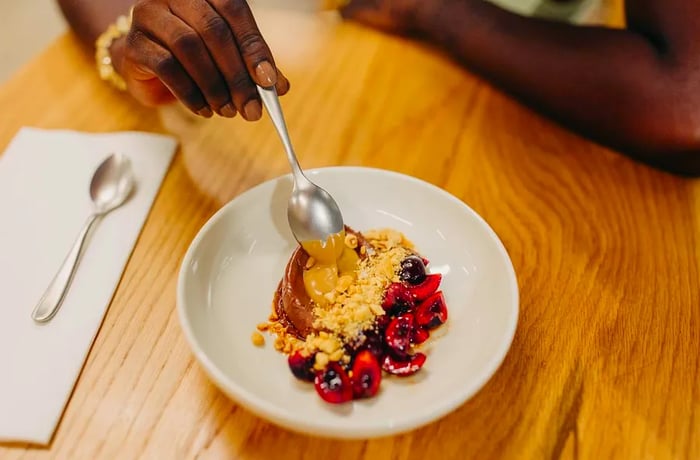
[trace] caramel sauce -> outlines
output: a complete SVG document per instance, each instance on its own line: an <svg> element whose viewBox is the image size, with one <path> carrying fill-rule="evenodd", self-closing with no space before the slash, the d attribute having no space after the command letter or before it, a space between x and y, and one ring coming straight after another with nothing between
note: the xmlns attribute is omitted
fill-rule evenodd
<svg viewBox="0 0 700 460"><path fill-rule="evenodd" d="M335 290L340 277L347 275L353 276L358 263L359 257L356 252L345 245L345 230L333 235L325 241L306 241L301 243L302 248L314 259L315 263L303 272L303 278L305 289L310 298L318 305L324 306L328 304L329 300L326 296Z"/></svg>

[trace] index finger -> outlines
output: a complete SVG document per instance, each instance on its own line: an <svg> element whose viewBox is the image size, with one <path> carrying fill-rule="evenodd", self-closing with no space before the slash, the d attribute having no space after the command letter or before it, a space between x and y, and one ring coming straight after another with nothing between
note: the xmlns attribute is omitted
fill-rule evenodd
<svg viewBox="0 0 700 460"><path fill-rule="evenodd" d="M212 6L228 23L251 78L259 85L263 87L271 87L277 85L277 73L271 51L259 30L250 8L245 0L207 0Z"/></svg>

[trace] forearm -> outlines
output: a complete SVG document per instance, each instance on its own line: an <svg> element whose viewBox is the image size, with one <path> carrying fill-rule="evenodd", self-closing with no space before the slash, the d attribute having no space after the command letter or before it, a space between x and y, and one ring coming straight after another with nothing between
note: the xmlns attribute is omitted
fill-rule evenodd
<svg viewBox="0 0 700 460"><path fill-rule="evenodd" d="M115 21L118 16L127 13L135 0L59 0L58 3L67 21L73 30L84 44L89 47L94 46L95 41L101 33L105 31L109 25Z"/></svg>
<svg viewBox="0 0 700 460"><path fill-rule="evenodd" d="M508 92L565 124L601 142L621 148L640 158L652 159L662 152L683 154L700 148L700 128L693 132L688 126L698 126L697 107L689 106L698 102L686 99L691 82L682 81L683 69L679 69L672 56L664 55L650 39L634 31L575 26L523 17L502 10L482 0L444 0L443 7L427 16L423 23L424 31L432 41L446 49L469 67L482 74Z"/></svg>

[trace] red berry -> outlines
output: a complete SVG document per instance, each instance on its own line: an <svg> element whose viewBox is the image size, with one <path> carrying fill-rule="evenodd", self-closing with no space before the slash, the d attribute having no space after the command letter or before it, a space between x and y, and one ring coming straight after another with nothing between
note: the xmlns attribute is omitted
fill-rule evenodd
<svg viewBox="0 0 700 460"><path fill-rule="evenodd" d="M427 258L423 257L422 260L425 267L426 265L426 268L429 264L429 260Z"/></svg>
<svg viewBox="0 0 700 460"><path fill-rule="evenodd" d="M387 328L385 334L385 341L387 346L394 352L400 356L406 354L409 349L414 327L414 319L413 315L409 313L393 319Z"/></svg>
<svg viewBox="0 0 700 460"><path fill-rule="evenodd" d="M422 302L416 309L415 316L416 324L420 327L431 329L435 328L447 321L448 313L444 297L442 291L438 291Z"/></svg>
<svg viewBox="0 0 700 460"><path fill-rule="evenodd" d="M315 377L315 388L317 392L323 400L329 403L336 404L343 403L352 400L353 396L353 387L349 377L343 368L336 362L331 362L323 371L319 371Z"/></svg>
<svg viewBox="0 0 700 460"><path fill-rule="evenodd" d="M377 332L377 331L372 330L365 332L364 340L359 348L362 350L367 350L373 354L377 359L382 359L385 353L384 335L384 331Z"/></svg>
<svg viewBox="0 0 700 460"><path fill-rule="evenodd" d="M379 388L381 380L381 369L378 361L374 354L367 350L363 350L355 357L352 369L352 381L353 393L355 398L363 398L375 396Z"/></svg>
<svg viewBox="0 0 700 460"><path fill-rule="evenodd" d="M399 272L399 276L400 280L411 285L417 285L423 282L426 277L426 268L422 258L415 256L410 256L401 261L401 268Z"/></svg>
<svg viewBox="0 0 700 460"><path fill-rule="evenodd" d="M417 285L413 286L408 286L407 289L412 296L413 296L414 300L419 302L427 298L437 291L440 286L442 279L442 274L436 273L438 274L433 274L427 275L425 280L421 283Z"/></svg>
<svg viewBox="0 0 700 460"><path fill-rule="evenodd" d="M409 310L415 305L413 296L405 285L401 283L392 283L386 290L382 306L389 314L396 315Z"/></svg>
<svg viewBox="0 0 700 460"><path fill-rule="evenodd" d="M383 370L391 374L399 376L408 376L413 374L422 368L426 360L426 355L422 353L416 353L416 354L408 356L404 359L398 359L389 355L386 356L382 365Z"/></svg>
<svg viewBox="0 0 700 460"><path fill-rule="evenodd" d="M383 335L384 332L388 326L392 319L392 318L387 315L381 315L376 317L375 322L375 330L379 332Z"/></svg>
<svg viewBox="0 0 700 460"><path fill-rule="evenodd" d="M300 380L310 382L314 381L315 375L313 368L315 357L313 356L305 356L301 354L302 353L298 351L288 357L288 364L293 375Z"/></svg>
<svg viewBox="0 0 700 460"><path fill-rule="evenodd" d="M430 335L429 331L420 327L415 327L413 335L411 339L412 343L416 344L420 344L426 341L430 336Z"/></svg>

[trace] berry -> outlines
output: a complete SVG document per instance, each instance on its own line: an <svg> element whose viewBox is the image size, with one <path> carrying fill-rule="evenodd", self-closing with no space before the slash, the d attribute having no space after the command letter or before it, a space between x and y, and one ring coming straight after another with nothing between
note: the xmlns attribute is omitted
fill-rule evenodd
<svg viewBox="0 0 700 460"><path fill-rule="evenodd" d="M315 375L313 368L315 357L313 356L304 356L299 351L289 356L288 361L289 368L295 377L300 380L310 382L314 381Z"/></svg>
<svg viewBox="0 0 700 460"><path fill-rule="evenodd" d="M401 314L413 308L415 304L414 301L414 297L403 283L392 283L386 290L382 306L387 313L393 316Z"/></svg>
<svg viewBox="0 0 700 460"><path fill-rule="evenodd" d="M336 362L331 362L324 370L317 373L314 380L315 388L317 392L323 400L329 403L336 404L343 403L352 400L353 396L353 387L349 377L343 368Z"/></svg>
<svg viewBox="0 0 700 460"><path fill-rule="evenodd" d="M442 280L442 275L438 273L439 274L433 274L427 275L424 281L420 284L407 287L409 293L411 294L415 301L419 302L425 300L438 290L439 287Z"/></svg>
<svg viewBox="0 0 700 460"><path fill-rule="evenodd" d="M387 315L381 315L376 317L375 324L375 331L380 332L382 335L390 323L392 319L392 318Z"/></svg>
<svg viewBox="0 0 700 460"><path fill-rule="evenodd" d="M378 360L381 360L385 354L384 333L383 331L379 332L373 330L365 332L365 339L361 346L361 350L366 350L373 354Z"/></svg>
<svg viewBox="0 0 700 460"><path fill-rule="evenodd" d="M399 356L405 355L409 349L414 327L414 319L413 315L409 313L393 319L387 328L385 334L385 341L390 350Z"/></svg>
<svg viewBox="0 0 700 460"><path fill-rule="evenodd" d="M374 354L367 350L363 350L355 357L352 369L352 383L353 393L355 398L363 398L375 396L379 388L381 380L381 369L378 361Z"/></svg>
<svg viewBox="0 0 700 460"><path fill-rule="evenodd" d="M431 329L435 328L447 321L448 313L444 297L442 291L438 291L425 300L416 308L415 317L416 323L419 327Z"/></svg>
<svg viewBox="0 0 700 460"><path fill-rule="evenodd" d="M420 327L416 327L415 326L413 335L411 339L411 342L415 344L420 344L426 341L430 336L430 335L429 331Z"/></svg>
<svg viewBox="0 0 700 460"><path fill-rule="evenodd" d="M412 285L417 285L423 282L426 277L426 269L422 258L415 256L409 256L401 262L401 268L399 273L399 277L402 281Z"/></svg>
<svg viewBox="0 0 700 460"><path fill-rule="evenodd" d="M408 356L403 359L398 359L390 355L386 356L382 364L382 369L391 374L399 376L408 376L413 374L422 368L426 360L426 355L422 353L418 353Z"/></svg>

